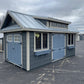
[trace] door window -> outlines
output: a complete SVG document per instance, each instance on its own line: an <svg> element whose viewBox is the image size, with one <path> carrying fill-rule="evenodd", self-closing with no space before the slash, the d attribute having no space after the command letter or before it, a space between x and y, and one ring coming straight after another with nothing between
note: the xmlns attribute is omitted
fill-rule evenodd
<svg viewBox="0 0 84 84"><path fill-rule="evenodd" d="M14 35L14 42L19 42L20 44L21 40L21 35L17 34L18 35Z"/></svg>
<svg viewBox="0 0 84 84"><path fill-rule="evenodd" d="M7 42L12 42L13 41L12 36L13 35L8 35L7 38Z"/></svg>

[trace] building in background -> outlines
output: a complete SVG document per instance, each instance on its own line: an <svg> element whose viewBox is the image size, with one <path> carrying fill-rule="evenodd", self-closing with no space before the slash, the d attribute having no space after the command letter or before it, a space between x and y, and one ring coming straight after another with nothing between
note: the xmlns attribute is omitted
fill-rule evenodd
<svg viewBox="0 0 84 84"><path fill-rule="evenodd" d="M0 33L0 52L4 51L3 50L3 33ZM1 28L1 19L0 21L0 30Z"/></svg>
<svg viewBox="0 0 84 84"><path fill-rule="evenodd" d="M80 41L80 34L78 32L76 35L76 40L77 42Z"/></svg>
<svg viewBox="0 0 84 84"><path fill-rule="evenodd" d="M75 56L75 50L76 32L73 32L68 30L68 26L70 23L71 22L56 19L54 18L46 17L34 16L20 13L12 11L8 11L5 19L2 25L1 30L4 34L4 41L5 49L4 47L5 55L5 60L14 64L18 66L27 70L28 71L37 67L44 65L48 63L62 59L69 56Z"/></svg>
<svg viewBox="0 0 84 84"><path fill-rule="evenodd" d="M78 28L78 32L80 33L77 33L76 37L76 41L79 41L84 40L84 29L82 28Z"/></svg>

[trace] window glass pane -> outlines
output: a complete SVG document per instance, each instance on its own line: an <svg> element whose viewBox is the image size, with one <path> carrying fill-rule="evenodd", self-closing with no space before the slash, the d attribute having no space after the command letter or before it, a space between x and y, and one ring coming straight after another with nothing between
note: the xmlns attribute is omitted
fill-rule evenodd
<svg viewBox="0 0 84 84"><path fill-rule="evenodd" d="M68 34L68 45L70 45L70 34Z"/></svg>
<svg viewBox="0 0 84 84"><path fill-rule="evenodd" d="M47 33L43 33L43 48L47 48Z"/></svg>
<svg viewBox="0 0 84 84"><path fill-rule="evenodd" d="M71 44L73 44L73 34L71 34Z"/></svg>
<svg viewBox="0 0 84 84"><path fill-rule="evenodd" d="M14 42L21 42L21 36L19 35L14 35Z"/></svg>
<svg viewBox="0 0 84 84"><path fill-rule="evenodd" d="M41 49L41 33L37 33L35 34L36 44L36 49Z"/></svg>
<svg viewBox="0 0 84 84"><path fill-rule="evenodd" d="M7 41L10 42L12 42L12 35L8 35L7 37Z"/></svg>

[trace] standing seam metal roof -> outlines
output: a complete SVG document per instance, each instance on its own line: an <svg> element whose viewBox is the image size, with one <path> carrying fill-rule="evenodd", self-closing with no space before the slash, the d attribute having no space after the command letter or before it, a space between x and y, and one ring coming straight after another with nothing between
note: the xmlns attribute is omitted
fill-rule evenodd
<svg viewBox="0 0 84 84"><path fill-rule="evenodd" d="M68 29L63 29L55 28L57 29L53 28L49 28L43 24L43 23L38 20L37 20L33 17L30 15L20 13L12 11L8 11L7 15L8 14L18 23L16 24L20 24L19 25L22 30L24 29L25 30L29 29L27 30L31 30L30 29L34 31L35 30L39 30L48 31L52 32L51 31L55 32L59 31L60 32L68 32L69 33L70 32L71 34L71 31L68 31ZM8 26L7 28L3 28L2 30L3 32L8 30L12 30L12 27L9 28ZM16 31L17 27L16 25L15 29ZM14 26L13 29L14 31ZM18 26L18 28L19 28L19 27ZM74 32L72 32L72 33L73 33Z"/></svg>
<svg viewBox="0 0 84 84"><path fill-rule="evenodd" d="M17 20L21 25L22 23L23 28L38 28L43 29L48 28L44 25L39 24L39 22L37 21L32 17L28 15L20 14L22 13L10 12L11 11L7 12L12 15L16 20L17 18Z"/></svg>

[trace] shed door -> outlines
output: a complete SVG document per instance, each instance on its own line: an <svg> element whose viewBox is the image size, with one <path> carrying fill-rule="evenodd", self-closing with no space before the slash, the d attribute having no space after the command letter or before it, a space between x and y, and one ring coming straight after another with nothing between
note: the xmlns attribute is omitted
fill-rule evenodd
<svg viewBox="0 0 84 84"><path fill-rule="evenodd" d="M64 58L65 54L65 35L63 34L54 34L52 38L53 38L53 44L52 42L53 50L53 54L52 59L54 60L58 60Z"/></svg>
<svg viewBox="0 0 84 84"><path fill-rule="evenodd" d="M22 46L21 42L22 38L20 34L11 34L7 36L7 57L8 61L17 65L20 66L22 65L21 60L21 46Z"/></svg>

